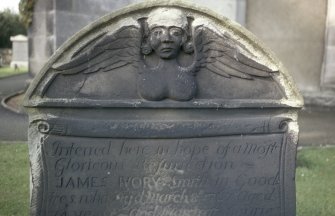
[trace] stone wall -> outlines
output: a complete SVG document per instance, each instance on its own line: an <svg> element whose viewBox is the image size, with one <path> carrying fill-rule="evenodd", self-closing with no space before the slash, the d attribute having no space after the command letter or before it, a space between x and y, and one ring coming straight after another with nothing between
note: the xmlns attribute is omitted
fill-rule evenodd
<svg viewBox="0 0 335 216"><path fill-rule="evenodd" d="M305 91L320 91L320 78L323 59L324 39L326 12L326 1L304 0L282 0L278 1L258 0L248 1L247 12L246 27L264 42L277 56L284 64L292 75L300 90Z"/></svg>
<svg viewBox="0 0 335 216"><path fill-rule="evenodd" d="M51 1L41 0L37 0L34 9L34 14L31 27L28 29L29 59L29 72L35 76L55 50L53 45L54 37L54 2L50 0Z"/></svg>
<svg viewBox="0 0 335 216"><path fill-rule="evenodd" d="M55 0L54 21L55 48L57 48L63 44L68 38L85 26L95 20L104 15L121 8L132 3L140 2L140 0L112 0L114 1L106 0L94 0L96 1L88 0Z"/></svg>
<svg viewBox="0 0 335 216"><path fill-rule="evenodd" d="M97 0L93 1L87 0L40 0L35 3L33 22L28 32L30 49L29 47L29 70L33 75L37 74L45 63L58 47L62 44L71 36L85 26L99 17L124 6L131 3L136 2L136 0L115 0L111 1L107 0Z"/></svg>
<svg viewBox="0 0 335 216"><path fill-rule="evenodd" d="M271 49L287 68L301 91L305 99L305 104L335 106L335 82L330 84L331 80L335 81L333 77L335 77L335 72L325 73L322 72L325 65L331 67L335 61L334 48L335 43L325 42L326 34L327 1L303 0L279 0L275 1L261 0L248 1L246 13L246 27L265 43ZM334 41L333 25L328 22L328 41ZM324 56L325 48L329 50L328 56ZM325 64L327 58L330 60ZM335 1L329 0L328 3Z"/></svg>
<svg viewBox="0 0 335 216"><path fill-rule="evenodd" d="M335 0L328 0L327 22L326 27L326 33L325 54L325 58L323 70L322 83L321 81L322 86L326 89L330 88L335 89Z"/></svg>

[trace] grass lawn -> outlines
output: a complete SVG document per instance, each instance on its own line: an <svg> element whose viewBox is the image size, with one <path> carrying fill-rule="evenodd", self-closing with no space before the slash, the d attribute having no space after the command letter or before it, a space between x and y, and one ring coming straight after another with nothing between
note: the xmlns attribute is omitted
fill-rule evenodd
<svg viewBox="0 0 335 216"><path fill-rule="evenodd" d="M26 73L28 72L28 68L26 67L21 67L17 70L15 72L14 68L12 68L8 66L3 66L5 67L0 67L0 78L3 77L4 77L17 74Z"/></svg>
<svg viewBox="0 0 335 216"><path fill-rule="evenodd" d="M335 216L335 148L312 148L301 150L298 154L298 163L296 179L297 181L297 216ZM27 145L22 143L12 144L0 143L0 151L1 155L0 160L0 186L0 216L24 216L28 215L29 197L29 182L28 159L28 152Z"/></svg>
<svg viewBox="0 0 335 216"><path fill-rule="evenodd" d="M0 154L1 152L0 161L0 216L27 216L29 208L29 169L28 150L27 145L22 143L12 144L0 143Z"/></svg>
<svg viewBox="0 0 335 216"><path fill-rule="evenodd" d="M297 216L335 216L335 148L312 148L310 149L305 149L298 153L298 159L297 164L298 166L296 175L297 189Z"/></svg>

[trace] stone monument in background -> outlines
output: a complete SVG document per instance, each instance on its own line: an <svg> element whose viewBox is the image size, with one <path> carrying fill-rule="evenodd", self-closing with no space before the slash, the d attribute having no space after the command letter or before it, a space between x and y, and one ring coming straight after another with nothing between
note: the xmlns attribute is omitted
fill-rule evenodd
<svg viewBox="0 0 335 216"><path fill-rule="evenodd" d="M26 36L22 35L18 35L10 37L10 39L12 42L12 60L10 64L11 67L23 67L28 68L28 40Z"/></svg>
<svg viewBox="0 0 335 216"><path fill-rule="evenodd" d="M27 91L24 103L29 115L29 129L28 133L31 168L31 215L56 216L209 216L295 216L295 160L298 137L297 116L303 102L290 76L277 59L252 35L230 20L203 8L179 1L163 1L138 4L107 15L84 28L57 50L38 74Z"/></svg>

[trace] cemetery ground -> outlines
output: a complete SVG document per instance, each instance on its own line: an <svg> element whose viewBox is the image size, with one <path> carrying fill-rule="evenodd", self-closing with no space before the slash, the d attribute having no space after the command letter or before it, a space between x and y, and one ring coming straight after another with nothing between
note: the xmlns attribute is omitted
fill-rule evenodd
<svg viewBox="0 0 335 216"><path fill-rule="evenodd" d="M335 171L335 147L309 147L302 149L298 152L296 180L297 184L297 216L335 216ZM28 215L29 207L29 170L28 147L26 143L20 142L0 142L0 151L2 155L0 158L0 170L1 174L0 179L0 216L23 216Z"/></svg>
<svg viewBox="0 0 335 216"><path fill-rule="evenodd" d="M24 67L20 67L17 69L12 68L8 66L2 66L4 67L0 67L0 78L1 78L14 75L19 74L27 73L28 69L29 68Z"/></svg>
<svg viewBox="0 0 335 216"><path fill-rule="evenodd" d="M28 119L26 115L20 114L7 109L1 104L0 107L0 140L5 141L3 140L10 141L24 141L27 139L27 135ZM30 78L27 72L19 75L4 77L6 78L0 78L0 101L4 102L3 101L10 96L15 94L23 90L27 84L26 85L26 81Z"/></svg>

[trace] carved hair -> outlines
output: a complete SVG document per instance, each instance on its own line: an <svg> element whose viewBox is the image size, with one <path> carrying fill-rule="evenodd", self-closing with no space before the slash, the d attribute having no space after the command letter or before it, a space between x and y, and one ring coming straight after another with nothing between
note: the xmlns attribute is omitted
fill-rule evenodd
<svg viewBox="0 0 335 216"><path fill-rule="evenodd" d="M166 25L167 26L174 26L179 27L185 30L186 30L188 23L187 18L184 13L180 10L175 8L159 8L153 10L149 13L147 21L149 29L151 29L162 24Z"/></svg>
<svg viewBox="0 0 335 216"><path fill-rule="evenodd" d="M190 54L194 52L194 47L192 35L192 23L194 19L193 17L189 16L187 16L187 20L188 26L187 24L187 29L185 29L185 30L187 37L186 41L182 44L182 48L185 53Z"/></svg>
<svg viewBox="0 0 335 216"><path fill-rule="evenodd" d="M151 45L150 47L149 38L150 31L148 27L147 18L145 17L143 18L138 19L138 21L141 27L142 38L141 51L142 54L147 55L151 53L153 51Z"/></svg>

